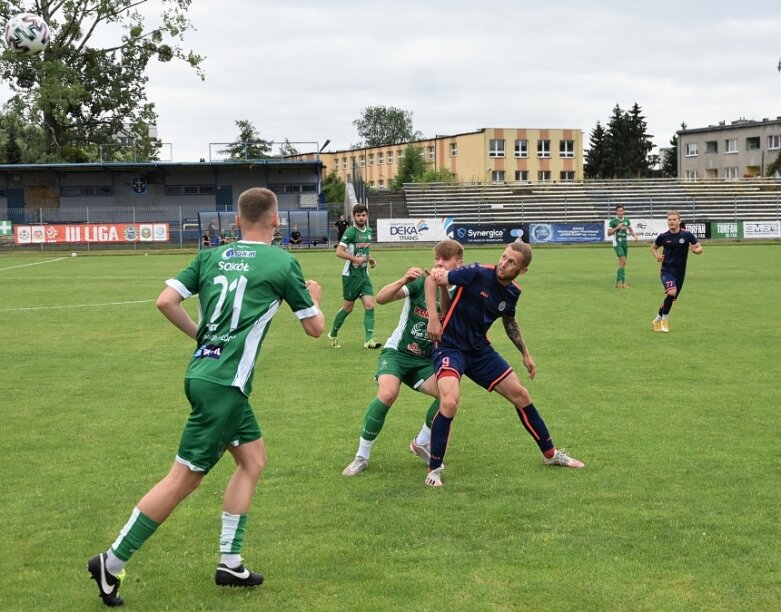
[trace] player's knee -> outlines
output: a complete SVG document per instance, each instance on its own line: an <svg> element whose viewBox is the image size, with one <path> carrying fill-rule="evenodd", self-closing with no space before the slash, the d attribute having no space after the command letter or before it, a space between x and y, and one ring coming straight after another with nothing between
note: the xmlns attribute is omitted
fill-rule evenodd
<svg viewBox="0 0 781 612"><path fill-rule="evenodd" d="M398 396L399 390L380 389L378 392L377 397L383 404L390 407L396 400Z"/></svg>
<svg viewBox="0 0 781 612"><path fill-rule="evenodd" d="M677 289L675 288L671 288L666 291L666 294L671 297L674 298L677 296Z"/></svg>
<svg viewBox="0 0 781 612"><path fill-rule="evenodd" d="M248 458L242 461L241 467L252 479L258 480L264 469L266 464L266 459L265 455L260 455L259 455Z"/></svg>
<svg viewBox="0 0 781 612"><path fill-rule="evenodd" d="M354 307L354 302L344 302L342 308L343 311L347 313L351 313Z"/></svg>

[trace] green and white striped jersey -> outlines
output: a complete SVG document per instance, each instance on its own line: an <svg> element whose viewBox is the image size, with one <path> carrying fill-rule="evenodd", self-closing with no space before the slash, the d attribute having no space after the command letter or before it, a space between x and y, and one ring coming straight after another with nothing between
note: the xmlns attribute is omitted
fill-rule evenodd
<svg viewBox="0 0 781 612"><path fill-rule="evenodd" d="M347 252L355 256L362 255L366 255L366 260L363 265L355 267L350 260L345 261L342 273L343 276L364 276L368 274L368 259L370 255L370 250L372 233L368 223L363 231L354 225L350 226L343 235L339 243L344 245Z"/></svg>
<svg viewBox="0 0 781 612"><path fill-rule="evenodd" d="M319 312L306 288L299 262L287 251L259 242L240 241L220 247L202 250L185 270L165 283L185 298L198 293L200 300L196 350L188 366L185 377L206 380L222 385L238 387L246 396L250 395L255 364L271 321L285 300L299 320L314 316Z"/></svg>

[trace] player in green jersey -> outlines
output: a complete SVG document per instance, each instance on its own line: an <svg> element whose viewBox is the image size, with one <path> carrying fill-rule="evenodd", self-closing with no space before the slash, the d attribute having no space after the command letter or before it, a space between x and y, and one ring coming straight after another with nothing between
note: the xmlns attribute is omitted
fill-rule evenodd
<svg viewBox="0 0 781 612"><path fill-rule="evenodd" d="M324 330L324 317L320 310L321 288L315 281L304 281L299 263L289 252L270 246L279 219L276 195L268 189L252 188L239 195L237 222L243 239L221 247L201 250L187 269L168 281L157 301L158 308L172 324L197 342L185 375L185 393L192 407L174 463L168 474L141 499L110 549L88 560L88 570L98 585L100 597L107 606L123 605L118 593L127 561L198 485L227 449L237 465L224 493L219 549L221 556L214 579L218 586L255 586L263 583L263 576L245 568L240 554L254 490L266 461L265 443L249 402L255 363L272 319L286 301L308 336L319 337ZM196 324L183 307L183 300L197 293L199 297L200 323Z"/></svg>
<svg viewBox="0 0 781 612"><path fill-rule="evenodd" d="M625 273L625 269L628 252L628 241L627 234L631 234L636 241L638 238L632 226L629 218L624 216L624 207L621 205L616 205L616 216L609 221L608 235L613 237L612 244L618 259L618 266L616 277L615 288L627 288Z"/></svg>
<svg viewBox="0 0 781 612"><path fill-rule="evenodd" d="M431 357L433 344L427 337L428 312L426 308L424 288L425 270L413 266L401 278L383 287L377 294L377 303L384 304L403 299L404 303L398 325L380 353L376 375L378 390L376 398L367 406L356 457L341 473L345 476L354 476L365 470L368 464L373 443L383 427L386 416L398 396L402 382L415 390L438 399L438 390ZM463 264L463 246L455 240L443 240L434 246L434 266L450 271ZM435 399L429 409L420 432L410 443L411 452L418 455L428 464L431 422L439 407L439 400ZM443 288L440 298L439 310L444 311L449 300L448 292Z"/></svg>
<svg viewBox="0 0 781 612"><path fill-rule="evenodd" d="M342 307L336 315L328 337L333 348L341 348L338 338L338 331L352 311L356 300L360 298L364 308L364 348L377 349L382 344L374 339L374 319L375 297L368 270L375 267L376 261L370 256L371 230L368 224L368 208L362 204L356 204L353 208L353 225L347 229L340 240L336 250L337 257L345 260L342 272L343 302Z"/></svg>

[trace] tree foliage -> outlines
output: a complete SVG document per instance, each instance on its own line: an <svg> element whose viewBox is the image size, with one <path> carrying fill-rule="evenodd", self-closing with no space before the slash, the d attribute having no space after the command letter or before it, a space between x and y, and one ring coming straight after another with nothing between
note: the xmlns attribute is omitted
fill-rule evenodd
<svg viewBox="0 0 781 612"><path fill-rule="evenodd" d="M649 155L653 147L650 136L647 132L647 125L640 106L636 102L630 111L623 111L617 103L605 130L598 122L591 135L590 147L586 160L584 171L587 178L634 178L647 177L652 174L652 164Z"/></svg>
<svg viewBox="0 0 781 612"><path fill-rule="evenodd" d="M670 140L670 147L665 156L662 165L661 172L663 177L673 178L677 177L678 169L679 141L677 133L675 133ZM681 122L681 130L685 130L687 126L685 122Z"/></svg>
<svg viewBox="0 0 781 612"><path fill-rule="evenodd" d="M321 190L326 196L326 201L329 203L343 203L345 196L345 184L334 169L321 180Z"/></svg>
<svg viewBox="0 0 781 612"><path fill-rule="evenodd" d="M778 175L781 175L781 152L779 152L774 161L771 162L767 167L766 172L766 176L771 177Z"/></svg>
<svg viewBox="0 0 781 612"><path fill-rule="evenodd" d="M419 139L421 134L413 129L412 112L399 108L379 105L366 107L362 110L360 118L353 121L362 140L356 148L363 147L371 147L408 142Z"/></svg>
<svg viewBox="0 0 781 612"><path fill-rule="evenodd" d="M405 183L417 182L415 178L423 176L427 169L427 163L424 158L422 152L411 143L405 148L403 160L399 164L398 171L391 182L390 188L395 191L401 191Z"/></svg>
<svg viewBox="0 0 781 612"><path fill-rule="evenodd" d="M297 155L301 152L290 142L288 138L285 138L282 144L280 144L279 151L280 156L284 157L289 156Z"/></svg>
<svg viewBox="0 0 781 612"><path fill-rule="evenodd" d="M235 123L239 130L239 134L236 140L230 144L224 149L219 151L219 153L228 155L229 159L236 160L242 160L265 159L271 157L272 142L261 138L259 132L250 120L236 120Z"/></svg>
<svg viewBox="0 0 781 612"><path fill-rule="evenodd" d="M186 15L192 0L161 0L160 22L148 27L139 7L150 0L37 0L33 2L16 2L0 0L0 17L7 18L14 13L28 12L40 15L50 27L51 39L47 50L36 56L23 56L7 51L0 56L0 76L12 91L11 105L3 108L3 116L12 124L23 122L28 129L41 128L44 140L42 149L33 161L81 161L95 158L100 149L104 159L152 158L160 144L148 135L149 127L157 122L154 104L148 101L146 68L152 59L164 62L181 60L193 67L202 78L202 57L181 47L184 35L192 27ZM113 44L97 45L98 38L104 40L119 28L123 31ZM129 142L126 150L119 145L121 136Z"/></svg>

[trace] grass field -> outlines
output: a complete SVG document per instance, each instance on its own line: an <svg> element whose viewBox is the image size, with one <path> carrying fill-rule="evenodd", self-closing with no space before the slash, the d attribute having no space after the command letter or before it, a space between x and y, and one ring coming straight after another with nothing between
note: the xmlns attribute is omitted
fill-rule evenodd
<svg viewBox="0 0 781 612"><path fill-rule="evenodd" d="M308 339L286 306L276 317L260 357L252 400L267 443L269 461L253 505L244 554L250 567L266 574L266 584L253 591L221 590L214 586L222 490L232 469L227 457L130 562L122 594L132 610L781 610L781 367L781 245L706 245L702 256L690 258L686 286L671 315L671 334L654 334L649 326L663 293L648 245L630 247L627 290L613 290L615 259L610 247L537 248L530 272L521 279L520 325L538 366L538 378L527 385L557 444L588 464L585 470L547 469L509 404L465 381L460 415L455 422L441 491L423 486L425 466L406 449L429 404L428 398L404 389L374 447L370 469L350 480L339 474L355 453L364 407L373 397L377 352L362 349L362 311L358 305L340 333L343 349L334 352L325 338ZM3 394L0 400L0 610L98 610L103 607L85 569L87 558L111 544L140 496L169 469L188 410L181 380L193 344L158 313L153 303L165 280L182 269L193 255L92 255L75 257L0 256ZM305 274L322 282L328 326L340 304L339 262L332 252L300 252ZM376 250L375 289L400 276L409 265L430 265L429 249ZM377 308L377 337L384 340L396 325L400 302ZM491 335L499 350L522 371L520 359L498 324ZM467 249L466 261L496 261L501 249Z"/></svg>

